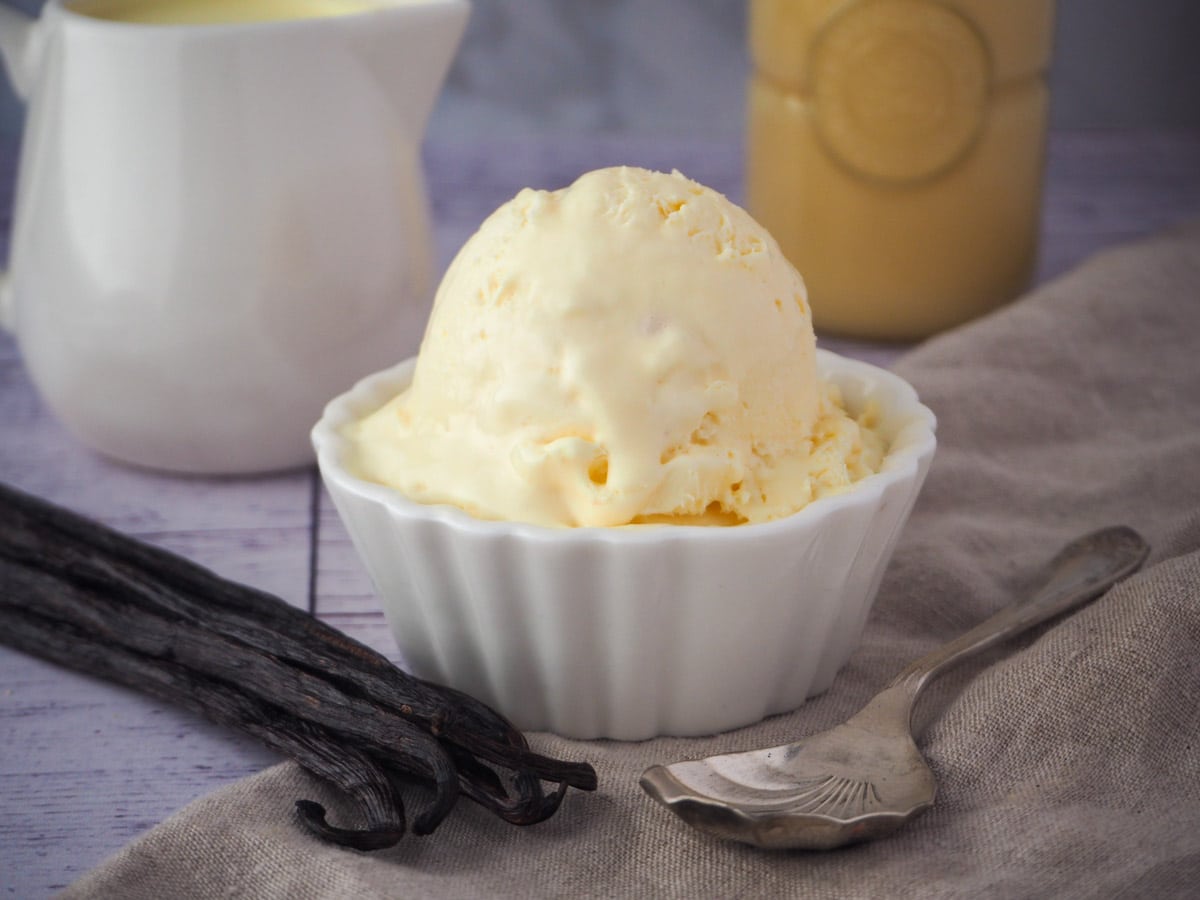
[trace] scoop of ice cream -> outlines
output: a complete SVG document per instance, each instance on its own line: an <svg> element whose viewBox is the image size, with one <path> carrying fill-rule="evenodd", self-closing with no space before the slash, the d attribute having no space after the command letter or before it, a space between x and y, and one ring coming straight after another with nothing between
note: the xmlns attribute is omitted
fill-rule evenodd
<svg viewBox="0 0 1200 900"><path fill-rule="evenodd" d="M393 486L417 502L454 504L479 517L569 526L615 526L647 521L757 522L789 514L824 492L840 489L878 464L878 445L847 417L817 376L814 336L804 282L763 227L722 195L682 176L629 168L593 171L559 192L524 190L487 219L452 262L439 289L409 389L347 432L355 449L351 466L364 478Z"/></svg>

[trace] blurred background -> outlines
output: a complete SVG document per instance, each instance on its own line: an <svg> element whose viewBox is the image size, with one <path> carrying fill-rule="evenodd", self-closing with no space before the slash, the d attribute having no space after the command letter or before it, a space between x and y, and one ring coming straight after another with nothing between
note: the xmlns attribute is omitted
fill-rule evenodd
<svg viewBox="0 0 1200 900"><path fill-rule="evenodd" d="M614 134L626 136L737 137L743 129L744 77L749 65L745 46L746 0L474 0L469 29L429 129L432 140L475 141L517 136ZM1200 54L1195 51L1200 30L1200 4L1195 0L1059 0L1055 64L1051 73L1053 129L1200 128ZM0 89L0 139L17 139L23 114L5 79ZM44 0L0 0L0 4L37 12Z"/></svg>

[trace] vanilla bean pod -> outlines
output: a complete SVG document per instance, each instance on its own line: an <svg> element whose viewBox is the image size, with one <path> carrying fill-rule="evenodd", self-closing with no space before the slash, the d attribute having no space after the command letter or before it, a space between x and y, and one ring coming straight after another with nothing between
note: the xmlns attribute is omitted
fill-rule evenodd
<svg viewBox="0 0 1200 900"><path fill-rule="evenodd" d="M256 699L272 706L300 711L295 718L366 751L384 755L399 753L400 767L408 774L433 780L437 791L434 803L417 818L413 831L419 834L432 830L451 811L459 793L458 772L449 753L435 738L412 723L375 709L368 701L345 697L334 687L302 671L291 670L268 655L200 629L182 628L148 610L126 608L119 600L94 587L86 591L41 570L13 567L5 569L8 588L0 599L0 606L37 613L40 617L72 627L77 635L90 635L110 647L125 649L150 661L161 660L204 681L237 686L238 693L249 702Z"/></svg>
<svg viewBox="0 0 1200 900"><path fill-rule="evenodd" d="M368 695L373 705L388 706L443 739L466 745L476 755L498 765L526 770L550 781L562 781L588 791L596 786L591 766L548 759L529 750L523 735L495 711L469 695L404 674L381 655L271 595L226 580L173 554L131 539L60 508L0 486L0 496L5 512L23 527L4 534L8 540L2 549L14 559L52 571L66 570L97 585L119 585L125 600L209 631L220 632L264 650L281 659L335 680L353 675L351 687Z"/></svg>
<svg viewBox="0 0 1200 900"><path fill-rule="evenodd" d="M414 833L432 832L461 793L507 821L528 825L554 813L568 785L594 789L596 776L588 764L553 760L530 750L522 734L496 712L468 695L408 676L378 654L271 595L232 583L183 559L131 539L67 511L0 485L0 611L7 621L23 616L21 629L0 629L0 639L34 654L140 688L252 734L344 789L356 802L369 826L365 832L329 826L317 804L302 800L298 805L304 824L324 838L367 850L393 842L403 833L403 812L388 779L415 776L435 782L436 798L414 819ZM74 657L61 649L63 636L90 650ZM549 796L542 791L541 779L558 784ZM509 771L504 780L487 763ZM130 667L140 675L121 677Z"/></svg>
<svg viewBox="0 0 1200 900"><path fill-rule="evenodd" d="M110 643L151 658L164 659L207 678L237 685L243 694L298 712L297 717L336 733L361 748L377 753L400 752L409 773L431 779L437 787L437 799L429 820L434 828L453 806L458 794L458 774L451 758L435 737L408 721L361 698L344 694L338 687L307 672L283 664L269 654L198 627L181 627L150 609L131 608L111 592L93 586L86 592L41 570L14 570L11 575L20 590L0 603L15 605L87 631Z"/></svg>
<svg viewBox="0 0 1200 900"><path fill-rule="evenodd" d="M230 686L200 678L183 667L162 660L144 657L53 619L47 619L25 609L0 602L0 624L6 644L69 668L104 678L205 716L215 723L243 731L271 749L297 759L306 769L336 785L354 801L367 825L365 830L338 829L324 823L324 810L311 800L296 801L306 825L323 837L357 849L378 849L396 843L404 833L403 806L390 779L356 749L340 743L318 728L288 715L285 711L250 699Z"/></svg>
<svg viewBox="0 0 1200 900"><path fill-rule="evenodd" d="M79 528L68 513L52 508L47 516L35 503L31 511L23 508L25 528L12 534L1 528L0 552L55 580L65 573L89 587L92 607L111 594L136 607L130 620L117 623L123 607L108 613L108 634L112 639L130 641L139 633L139 615L152 623L158 615L177 617L182 627L170 631L177 647L152 646L152 652L197 660L199 666L227 665L227 675L250 691L262 676L273 692L290 691L301 681L309 686L296 697L311 719L345 729L368 740L391 740L383 726L361 731L362 723L378 717L374 707L354 703L362 691L361 679L327 676L329 685L308 675L322 657L307 645L290 645L291 652L305 663L299 668L283 672L288 678L271 678L272 661L242 654L227 658L203 645L213 627L212 617L205 617L203 603L176 593L125 562L125 550L110 539L105 555L96 555L80 539ZM485 785L461 784L462 792L510 822L537 822L553 813L563 793L544 796L538 777L588 789L594 785L594 774L587 764L563 763L530 752L517 731L493 711L464 694L410 678L378 656L392 676L386 685L378 676L366 679L388 696L400 695L392 707L412 715L403 692L408 683L416 686L412 699L431 707L429 696L444 692L443 707L453 714L444 715L438 707L415 720L441 739L463 744L481 759L533 776L512 779L519 799L488 800ZM221 630L258 647L274 648L276 640L289 643L253 620L239 620ZM455 797L441 754L425 755L439 772L439 805L444 815ZM273 600L289 620L312 619L306 614ZM323 625L336 639L337 646L358 646L364 653L373 653ZM349 700L325 688L335 684L353 687ZM66 520L66 527L53 528L46 520L52 517ZM413 830L422 833L421 824L441 819L421 816ZM512 734L519 736L519 746L499 742ZM482 722L478 733L467 728L473 720ZM313 629L308 638L311 644L321 632ZM148 640L162 642L161 629ZM53 588L45 603L54 603ZM91 626L99 627L93 610ZM86 611L88 602L75 606ZM483 709L483 717L470 709ZM328 720L341 714L341 722Z"/></svg>

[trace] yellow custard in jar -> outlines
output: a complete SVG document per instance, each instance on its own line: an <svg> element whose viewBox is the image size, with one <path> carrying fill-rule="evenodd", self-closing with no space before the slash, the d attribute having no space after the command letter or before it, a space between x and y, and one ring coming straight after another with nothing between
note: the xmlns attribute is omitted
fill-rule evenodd
<svg viewBox="0 0 1200 900"><path fill-rule="evenodd" d="M913 340L977 317L1018 295L1030 282L1036 261L1048 95L1044 76L1052 48L1054 0L751 0L750 41L755 70L749 89L747 206L772 233L808 283L817 330L862 338Z"/></svg>

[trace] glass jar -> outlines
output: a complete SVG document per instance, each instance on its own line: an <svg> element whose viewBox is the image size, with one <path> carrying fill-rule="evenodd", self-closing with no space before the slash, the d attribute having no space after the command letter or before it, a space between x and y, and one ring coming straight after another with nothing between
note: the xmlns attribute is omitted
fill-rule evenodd
<svg viewBox="0 0 1200 900"><path fill-rule="evenodd" d="M871 339L914 340L971 319L1017 296L1030 282L1036 261L1049 96L1045 77L1053 41L1054 0L750 0L750 47L755 70L750 84L746 184L748 209L773 233L808 284L816 327L824 332Z"/></svg>

